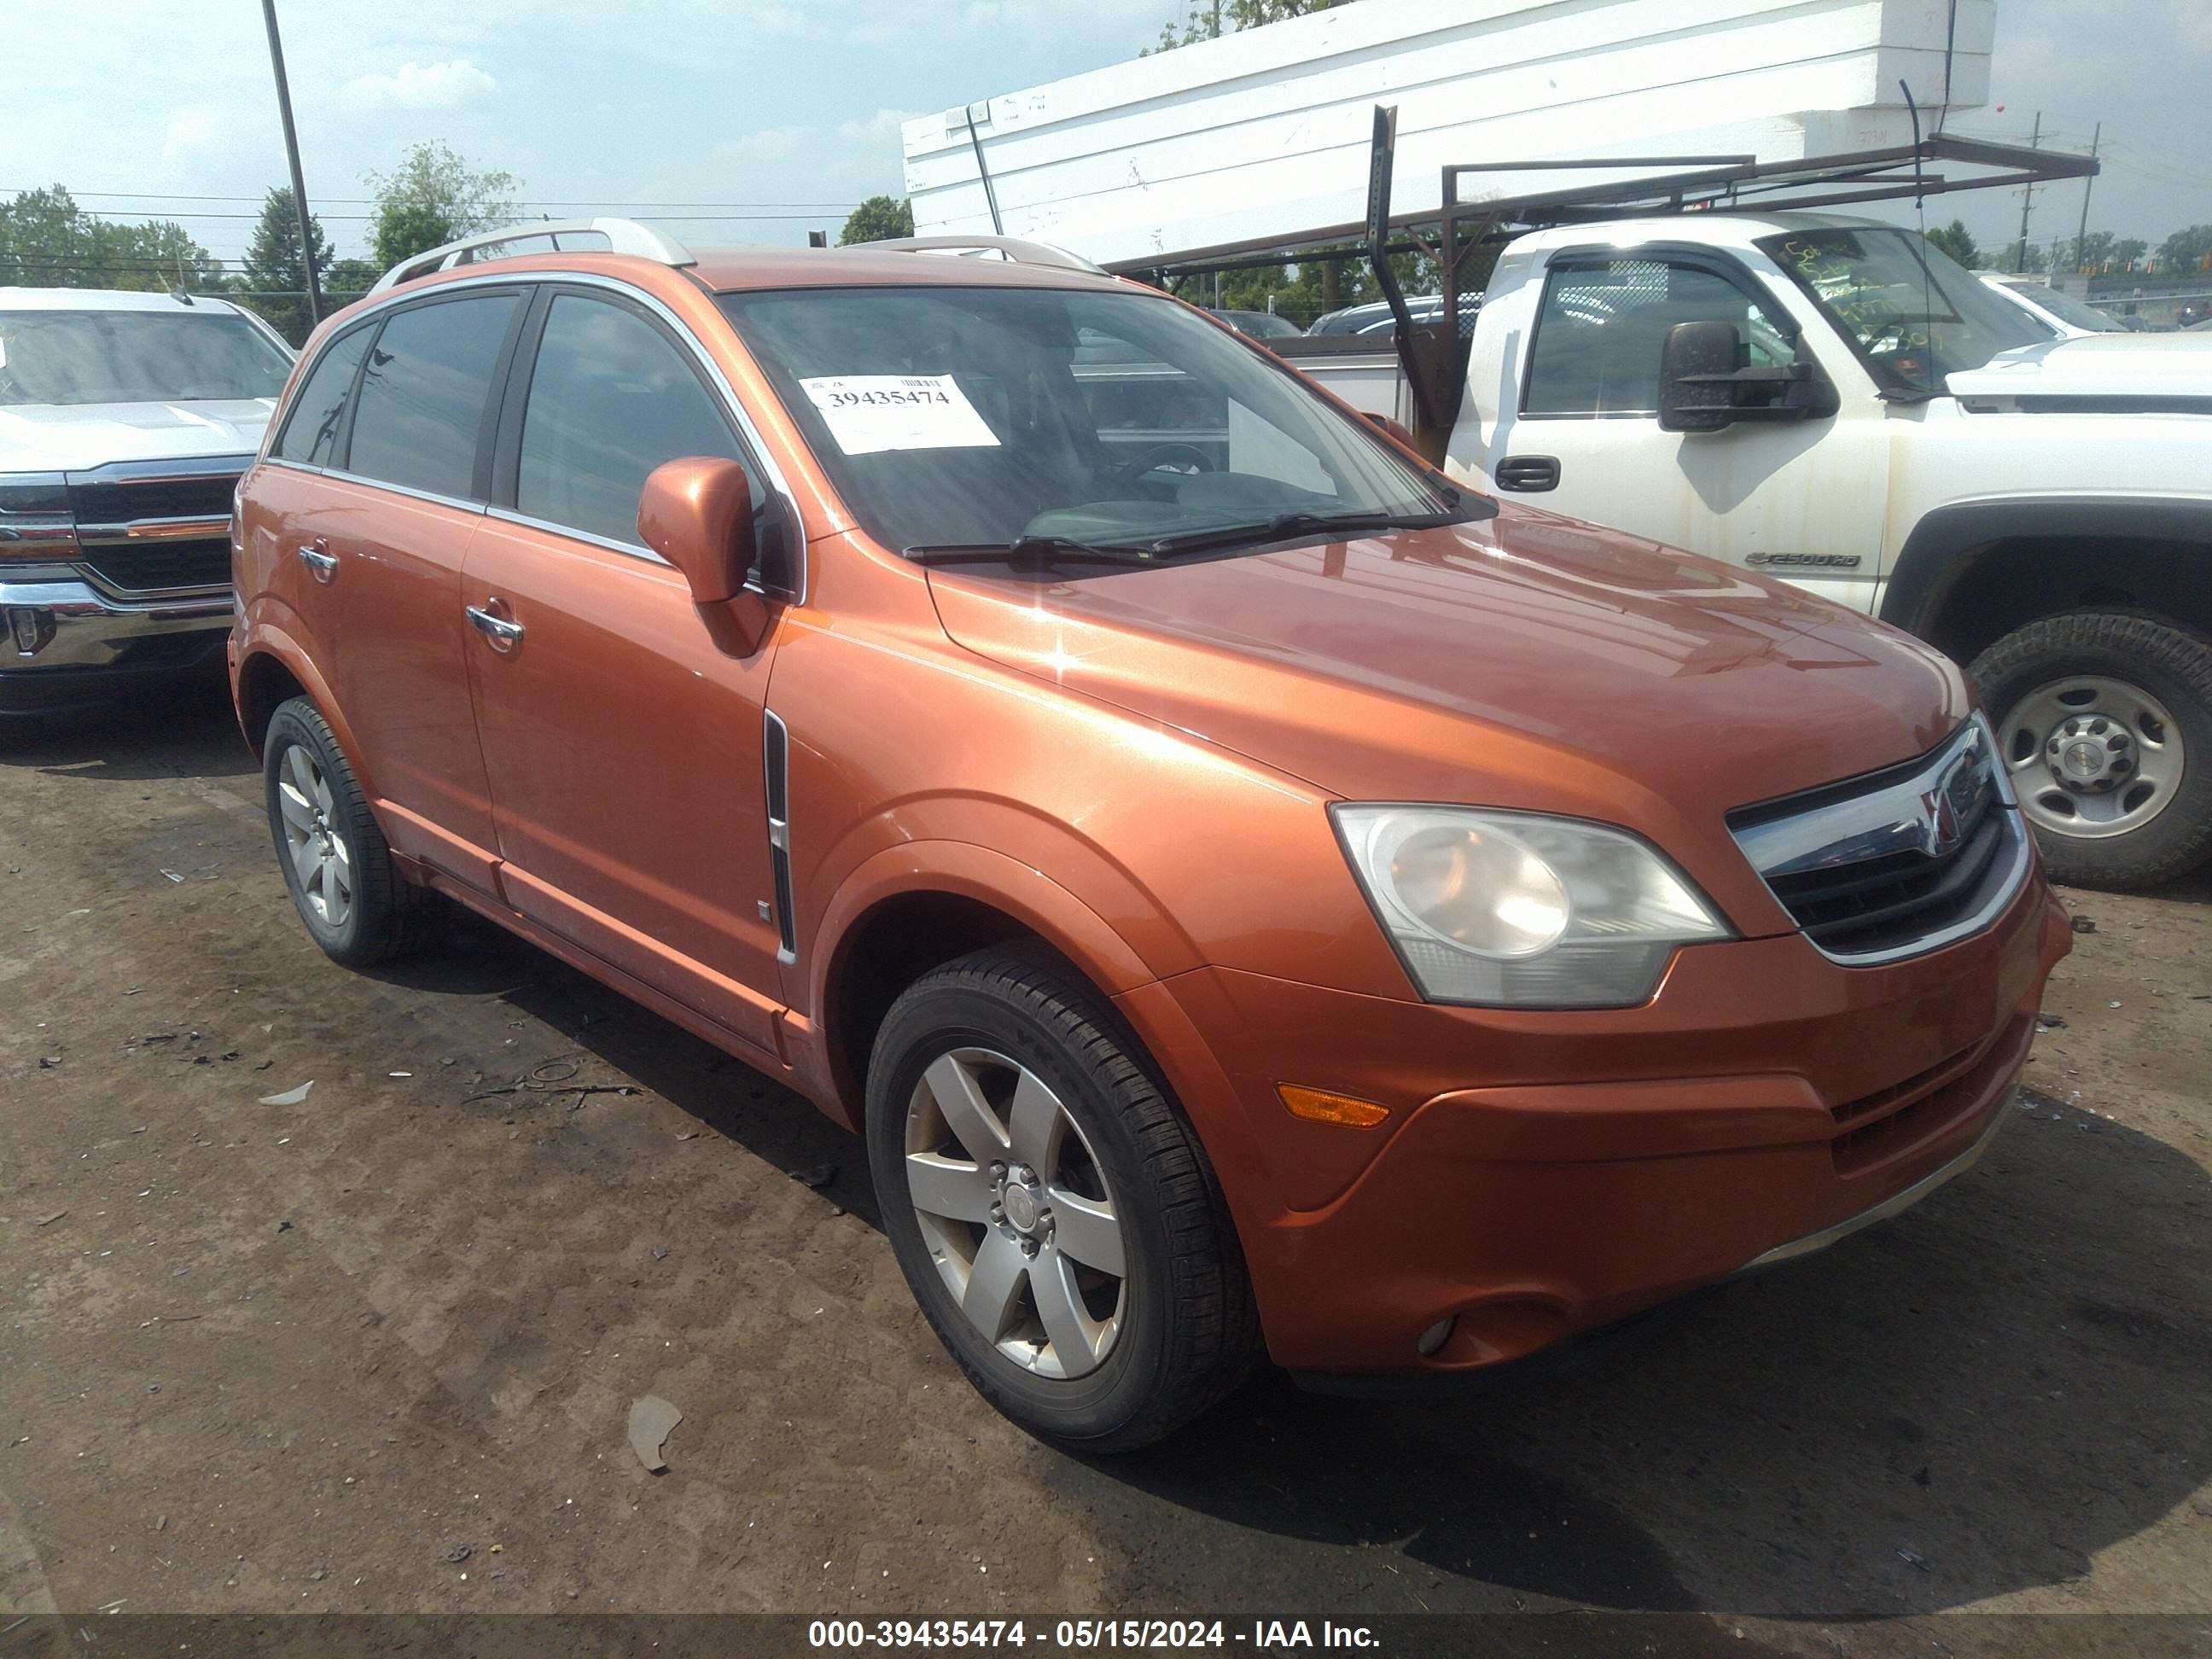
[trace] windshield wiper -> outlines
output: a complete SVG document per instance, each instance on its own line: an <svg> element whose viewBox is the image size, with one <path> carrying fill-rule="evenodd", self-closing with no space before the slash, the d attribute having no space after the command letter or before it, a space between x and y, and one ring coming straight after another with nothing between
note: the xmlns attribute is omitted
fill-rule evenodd
<svg viewBox="0 0 2212 1659"><path fill-rule="evenodd" d="M1330 514L1300 510L1274 515L1265 520L1212 527L1162 537L1146 544L1148 552L1161 556L1324 532L1353 532L1395 528L1425 528L1457 521L1462 514L1455 509L1431 513L1351 512Z"/></svg>
<svg viewBox="0 0 2212 1659"><path fill-rule="evenodd" d="M924 562L937 563L973 562L1073 562L1137 566L1152 562L1155 555L1147 546L1133 544L1094 544L1065 537L1023 535L1008 543L985 543L913 544L903 549L904 556Z"/></svg>

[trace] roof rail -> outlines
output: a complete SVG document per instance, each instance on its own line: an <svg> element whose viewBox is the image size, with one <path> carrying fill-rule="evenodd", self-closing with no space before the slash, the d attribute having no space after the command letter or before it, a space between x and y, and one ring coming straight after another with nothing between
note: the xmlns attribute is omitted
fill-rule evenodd
<svg viewBox="0 0 2212 1659"><path fill-rule="evenodd" d="M1102 267L1067 250L1044 242L995 235L934 235L888 240L848 246L866 249L914 252L968 258L996 258L1003 261L1103 275L1108 274Z"/></svg>
<svg viewBox="0 0 2212 1659"><path fill-rule="evenodd" d="M411 279L462 264L529 252L565 251L612 252L638 255L673 267L696 264L693 255L681 243L638 222L621 217L595 217L520 223L465 237L421 253L395 265L375 282L368 293L378 294Z"/></svg>

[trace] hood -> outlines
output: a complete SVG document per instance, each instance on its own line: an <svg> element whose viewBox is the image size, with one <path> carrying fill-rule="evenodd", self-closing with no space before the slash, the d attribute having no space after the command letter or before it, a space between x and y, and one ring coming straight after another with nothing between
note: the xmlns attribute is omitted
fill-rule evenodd
<svg viewBox="0 0 2212 1659"><path fill-rule="evenodd" d="M1132 570L1082 570L1050 581L940 566L928 574L942 622L953 640L982 656L1203 738L1346 799L1480 803L1626 823L1659 838L1692 823L1710 841L1728 809L1882 768L1929 750L1968 712L1963 679L1940 654L1893 629L1782 585L1646 541L1516 506L1487 521Z"/></svg>
<svg viewBox="0 0 2212 1659"><path fill-rule="evenodd" d="M1968 399L2053 398L2066 400L2100 399L2120 397L2191 400L2203 410L2212 408L2212 335L2180 333L2167 335L2123 334L2092 335L2048 342L2001 353L1981 368L1952 373L1945 381L1953 396Z"/></svg>
<svg viewBox="0 0 2212 1659"><path fill-rule="evenodd" d="M118 461L254 454L276 405L273 398L97 404L21 404L0 406L0 472L83 471Z"/></svg>

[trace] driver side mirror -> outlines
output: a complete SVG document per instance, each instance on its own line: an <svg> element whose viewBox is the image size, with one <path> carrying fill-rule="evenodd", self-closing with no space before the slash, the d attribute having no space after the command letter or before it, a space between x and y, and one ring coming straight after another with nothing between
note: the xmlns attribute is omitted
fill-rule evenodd
<svg viewBox="0 0 2212 1659"><path fill-rule="evenodd" d="M1751 366L1748 349L1737 325L1728 321L1709 320L1679 323L1668 331L1661 350L1657 420L1662 431L1711 433L1745 421L1793 421L1833 416L1840 410L1840 398L1833 386L1814 364L1802 358L1781 366Z"/></svg>
<svg viewBox="0 0 2212 1659"><path fill-rule="evenodd" d="M725 458L684 457L664 463L648 476L641 495L637 523L640 538L685 577L695 604L703 606L728 601L743 592L756 556L750 483L741 464Z"/></svg>

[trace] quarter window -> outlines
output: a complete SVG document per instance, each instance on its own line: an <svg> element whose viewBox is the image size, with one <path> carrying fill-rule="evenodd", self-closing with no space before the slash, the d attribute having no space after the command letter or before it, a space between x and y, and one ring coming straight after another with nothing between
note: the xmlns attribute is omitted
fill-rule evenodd
<svg viewBox="0 0 2212 1659"><path fill-rule="evenodd" d="M356 329L334 343L325 351L295 400L277 453L281 458L318 466L331 465L336 458L336 443L362 359L376 331L372 325Z"/></svg>
<svg viewBox="0 0 2212 1659"><path fill-rule="evenodd" d="M479 433L492 376L520 299L508 294L476 296L414 307L392 313L376 340L362 380L347 470L370 478L446 496L471 498Z"/></svg>
<svg viewBox="0 0 2212 1659"><path fill-rule="evenodd" d="M647 475L666 461L692 455L744 459L727 422L677 345L654 324L627 306L562 293L551 303L532 367L521 435L516 486L516 510L525 515L627 544L638 544L638 503Z"/></svg>
<svg viewBox="0 0 2212 1659"><path fill-rule="evenodd" d="M1741 289L1711 270L1660 260L1625 258L1555 266L1548 279L1531 356L1523 413L1534 416L1656 414L1661 351L1668 331L1682 322L1718 320L1733 324L1748 343L1753 365L1778 366L1793 361L1794 344Z"/></svg>

